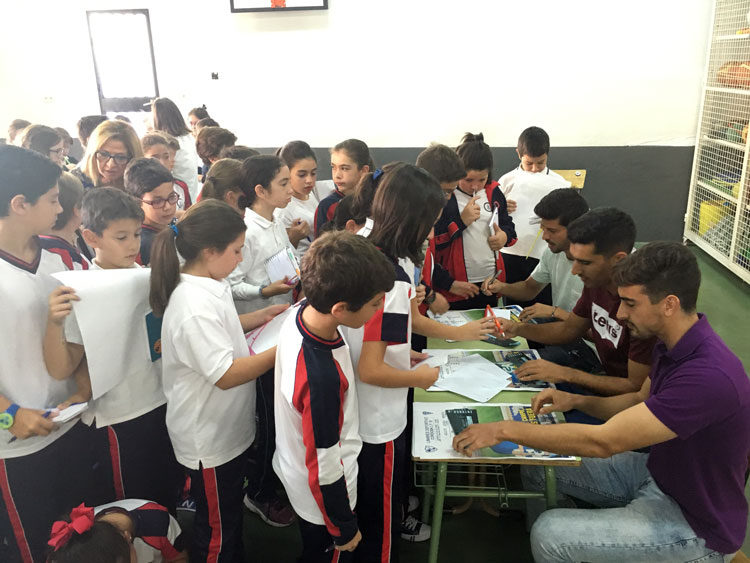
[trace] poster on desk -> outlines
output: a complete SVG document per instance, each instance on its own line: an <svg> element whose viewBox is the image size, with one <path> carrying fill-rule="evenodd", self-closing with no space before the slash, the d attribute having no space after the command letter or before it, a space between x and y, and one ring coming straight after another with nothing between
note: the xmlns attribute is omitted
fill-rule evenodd
<svg viewBox="0 0 750 563"><path fill-rule="evenodd" d="M504 421L515 421L533 424L553 424L564 423L564 417L559 413L536 416L529 405L517 404L476 404L415 402L413 406L414 420L413 449L412 454L415 459L426 460L467 460L466 456L460 454L453 449L452 443L454 436L471 424ZM576 457L554 454L506 441L478 450L473 454L472 459L485 459L492 460L509 459L575 461Z"/></svg>
<svg viewBox="0 0 750 563"><path fill-rule="evenodd" d="M540 359L538 352L532 349L518 350L490 350L442 349L425 349L421 351L426 354L436 362L440 360L442 364L449 366L458 363L461 359L471 355L478 355L493 363L507 374L507 386L502 390L507 391L540 391L547 388L556 388L555 384L540 380L530 381L520 381L515 374L516 369L526 362ZM439 384L440 379L426 391L443 391Z"/></svg>

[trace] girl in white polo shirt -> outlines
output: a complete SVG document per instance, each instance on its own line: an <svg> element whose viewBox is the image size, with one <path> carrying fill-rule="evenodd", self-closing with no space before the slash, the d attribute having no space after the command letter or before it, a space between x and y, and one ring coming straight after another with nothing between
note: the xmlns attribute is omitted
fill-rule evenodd
<svg viewBox="0 0 750 563"><path fill-rule="evenodd" d="M274 210L288 206L292 198L289 169L280 158L270 155L259 155L243 160L241 171L241 187L245 196L243 200L248 207L244 217L247 228L242 253L242 260L228 278L237 310L240 314L250 312L271 304L291 302L291 292L296 284L288 284L286 279L270 280L264 264L267 260L286 248L292 248L286 231L281 222L274 219Z"/></svg>
<svg viewBox="0 0 750 563"><path fill-rule="evenodd" d="M290 185L293 197L287 206L277 210L275 214L285 227L291 243L297 250L298 256L302 257L309 247L312 241L315 212L319 204L315 191L317 172L317 158L308 143L298 140L289 142L277 151L277 155L283 160L290 170Z"/></svg>
<svg viewBox="0 0 750 563"><path fill-rule="evenodd" d="M208 199L192 206L177 224L159 233L153 245L150 301L155 314L163 315L162 334L163 387L167 400L167 426L177 459L190 474L196 506L194 542L190 561L242 560L242 489L247 451L254 438L255 379L274 365L275 348L250 358L244 332L267 321L286 307L276 306L238 317L232 299L230 286L225 279L241 260L246 227L241 217L226 203ZM180 272L178 253L186 260Z"/></svg>
<svg viewBox="0 0 750 563"><path fill-rule="evenodd" d="M248 208L245 214L246 232L241 262L228 278L238 313L254 311L271 304L288 304L293 301L292 293L297 282L289 283L289 278L271 279L265 265L266 261L281 252L294 251L282 222L274 217L274 212L286 207L292 199L289 169L280 158L270 155L259 155L244 160L241 167L241 187L244 194L243 201ZM278 485L271 465L275 446L275 433L273 407L273 372L257 380L258 439L251 452L251 463L248 468L245 504L249 510L257 514L268 524L278 527L290 526L294 520L294 514L288 503L284 503L275 492Z"/></svg>
<svg viewBox="0 0 750 563"><path fill-rule="evenodd" d="M490 331L485 321L477 321L458 327L449 327L421 316L413 299L415 294L415 263L421 266L423 259L422 248L445 204L445 198L438 182L424 170L408 164L398 163L387 168L379 182L372 205L373 228L368 237L392 263L396 273L394 288L385 295L383 308L364 326L363 336L352 330L345 332L354 359L361 344L361 352L356 364L359 380L357 386L360 420L360 434L364 443L359 457L358 498L357 511L363 538L358 549L362 561L397 561L398 550L393 548L399 533L419 537L422 524L413 518L402 519L402 484L407 456L406 447L408 388L413 387L428 388L436 381L439 369L423 366L411 371L411 344L412 322L416 332L428 336L458 340L478 340Z"/></svg>

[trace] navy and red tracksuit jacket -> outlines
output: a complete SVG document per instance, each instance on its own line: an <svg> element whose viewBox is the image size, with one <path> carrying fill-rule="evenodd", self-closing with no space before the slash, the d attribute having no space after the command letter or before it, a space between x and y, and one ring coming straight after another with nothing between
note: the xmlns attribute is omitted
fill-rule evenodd
<svg viewBox="0 0 750 563"><path fill-rule="evenodd" d="M328 222L333 220L334 213L338 205L345 196L337 188L322 200L320 202L316 210L314 218L314 236L316 239L319 235L323 226Z"/></svg>
<svg viewBox="0 0 750 563"><path fill-rule="evenodd" d="M453 279L457 281L468 281L464 256L462 233L467 227L462 220L457 201L454 193L447 203L439 220L435 226L434 237L437 261L441 264ZM498 182L493 181L485 186L487 198L493 210L498 208L498 220L500 229L506 233L508 240L505 246L512 246L517 240L514 224L508 213L506 199L499 186ZM497 279L505 282L506 276L502 253L496 252L496 263ZM463 297L445 291L441 291L449 302L462 301Z"/></svg>

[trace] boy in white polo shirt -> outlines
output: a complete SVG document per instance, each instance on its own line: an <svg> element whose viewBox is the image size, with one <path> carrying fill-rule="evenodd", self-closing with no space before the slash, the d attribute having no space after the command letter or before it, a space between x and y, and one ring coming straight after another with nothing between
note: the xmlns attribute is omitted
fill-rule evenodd
<svg viewBox="0 0 750 563"><path fill-rule="evenodd" d="M276 447L273 465L297 514L303 542L303 553L300 562L349 561L362 536L354 513L357 497L357 459L363 443L359 435L358 408L354 373L348 348L337 328L342 325L353 328L360 328L382 307L384 294L394 286L395 273L393 266L375 246L364 238L343 231L327 233L314 241L302 262L303 288L307 297L297 313L284 323L277 348L275 401Z"/></svg>
<svg viewBox="0 0 750 563"><path fill-rule="evenodd" d="M13 146L1 146L0 151L0 293L3 297L0 307L0 337L3 343L3 352L0 356L0 539L0 562L43 561L51 523L61 514L80 502L98 503L92 453L88 444L86 428L76 421L58 424L51 420L56 406L69 398L74 391L73 381L56 381L49 376L43 360L42 345L47 316L47 296L59 284L50 274L67 270L60 256L44 250L39 243L38 236L51 230L60 211L57 183L61 170L47 158L31 151Z"/></svg>
<svg viewBox="0 0 750 563"><path fill-rule="evenodd" d="M555 188L569 187L570 183L550 169L547 165L550 148L550 140L548 134L540 127L532 126L524 130L519 137L516 151L520 162L519 166L503 175L498 181L503 194L507 197L508 211L514 222L518 239L517 244L502 249L506 272L506 283L513 283L525 280L537 266L544 250L544 244L539 239L537 225L533 223L534 215L528 203L530 194L536 194L532 201L538 200ZM553 300L549 289L543 288L537 298L538 302L548 304ZM516 301L510 296L505 296L505 305L518 302L522 306L532 305L530 301ZM520 209L517 202L522 202Z"/></svg>
<svg viewBox="0 0 750 563"><path fill-rule="evenodd" d="M88 425L95 424L100 463L110 471L109 501L126 498L149 498L171 510L175 509L182 473L173 452L165 421L167 407L161 381L162 371L161 355L152 351L147 318L141 322L129 326L125 320L121 331L112 335L113 344L133 342L128 334L138 335L135 341L149 342L149 346L135 347L128 349L128 366L112 366L112 371L120 370L120 382L90 404L82 419ZM140 248L143 212L137 199L116 188L98 188L85 194L82 205L83 237L97 253L89 272L81 272L80 276L91 276L94 271L139 268L135 260ZM83 338L77 316L51 315L45 337L44 354L49 373L57 379L68 378L86 355L96 353ZM77 298L71 288L60 287L51 295L50 310L56 311L56 304ZM114 293L101 295L102 307L119 297ZM145 285L140 300L147 303L149 291ZM138 304L137 295L124 306L133 307ZM108 314L118 314L112 308Z"/></svg>

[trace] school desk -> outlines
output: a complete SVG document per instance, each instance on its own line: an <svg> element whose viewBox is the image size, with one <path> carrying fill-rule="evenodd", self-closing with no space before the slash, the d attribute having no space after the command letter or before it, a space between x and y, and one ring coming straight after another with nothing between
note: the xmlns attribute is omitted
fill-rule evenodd
<svg viewBox="0 0 750 563"><path fill-rule="evenodd" d="M445 497L499 498L498 490L478 489L467 487L456 488L447 486L450 465L476 466L476 471L466 472L470 478L478 473L481 477L482 469L495 465L536 465L544 467L546 485L544 492L518 491L504 490L502 496L506 499L516 499L539 498L546 500L547 508L554 508L556 504L556 484L554 470L555 466L578 466L581 462L579 457L575 461L565 460L530 460L522 458L505 458L494 460L466 458L460 462L453 460L422 460L412 452L415 468L418 472L425 498L422 507L422 520L427 522L432 504L431 534L428 563L437 563ZM517 348L503 348L482 342L450 342L430 338L427 345L427 349L501 349L506 350L527 349L528 345L525 339L517 338L521 343ZM473 402L466 398L451 392L430 392L420 389L415 389L414 402ZM487 403L519 403L530 404L532 396L537 392L501 391ZM426 467L420 472L418 466Z"/></svg>

